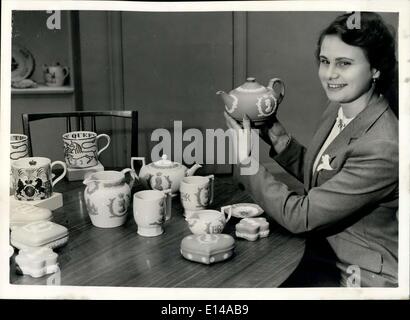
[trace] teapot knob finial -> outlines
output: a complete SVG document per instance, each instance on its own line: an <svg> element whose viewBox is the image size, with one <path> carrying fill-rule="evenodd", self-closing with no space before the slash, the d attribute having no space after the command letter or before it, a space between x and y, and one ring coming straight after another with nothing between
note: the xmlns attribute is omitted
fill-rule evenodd
<svg viewBox="0 0 410 320"><path fill-rule="evenodd" d="M247 77L247 79L245 79L249 82L255 82L256 80L256 78L254 77Z"/></svg>

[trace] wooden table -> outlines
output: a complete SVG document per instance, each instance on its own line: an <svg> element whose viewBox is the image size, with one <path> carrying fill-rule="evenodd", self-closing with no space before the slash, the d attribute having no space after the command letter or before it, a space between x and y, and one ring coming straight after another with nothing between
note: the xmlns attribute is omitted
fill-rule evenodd
<svg viewBox="0 0 410 320"><path fill-rule="evenodd" d="M53 212L53 221L69 228L69 242L63 247L55 251L59 254L60 273L57 280L55 275L49 275L39 278L17 275L12 262L10 280L14 284L37 285L56 281L62 285L95 286L154 287L223 288L246 288L277 287L286 280L298 265L303 255L305 247L305 239L291 234L270 220L270 236L253 242L237 238L234 256L226 261L210 265L206 265L189 261L183 258L179 251L182 238L191 233L183 216L183 210L178 197L173 199L172 217L165 225L165 233L157 237L149 238L139 236L130 206L127 222L122 226L110 229L100 229L92 225L85 206L83 195L85 186L80 182L68 182L64 181L56 185L56 191L64 194L64 206ZM211 208L218 209L224 205L246 202L252 202L251 198L235 184L231 176L217 176L215 180L215 199ZM234 236L234 228L239 219L232 217L223 231Z"/></svg>

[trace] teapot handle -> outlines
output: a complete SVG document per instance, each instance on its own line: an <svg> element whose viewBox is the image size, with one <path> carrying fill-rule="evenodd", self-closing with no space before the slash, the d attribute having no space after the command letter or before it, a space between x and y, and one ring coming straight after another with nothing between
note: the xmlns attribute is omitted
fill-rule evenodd
<svg viewBox="0 0 410 320"><path fill-rule="evenodd" d="M277 83L279 83L281 86L281 88L278 99L277 100L277 104L281 103L282 99L283 100L285 93L285 86L283 81L279 78L274 78L269 81L268 88L269 88L273 90L274 85Z"/></svg>
<svg viewBox="0 0 410 320"><path fill-rule="evenodd" d="M135 173L134 162L135 161L140 161L142 162L142 166L145 166L146 165L145 161L145 157L131 157L131 168Z"/></svg>
<svg viewBox="0 0 410 320"><path fill-rule="evenodd" d="M69 68L67 66L63 66L65 67L62 67L62 69L64 76L64 80L69 74Z"/></svg>
<svg viewBox="0 0 410 320"><path fill-rule="evenodd" d="M221 212L224 216L225 218L225 209L229 209L228 212L228 218L227 216L226 221L227 223L230 219L232 214L232 205L229 205L221 207Z"/></svg>

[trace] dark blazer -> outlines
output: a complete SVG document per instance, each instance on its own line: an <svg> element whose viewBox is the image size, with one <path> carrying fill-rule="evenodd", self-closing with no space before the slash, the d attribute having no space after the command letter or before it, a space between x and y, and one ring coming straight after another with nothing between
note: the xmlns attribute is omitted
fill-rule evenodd
<svg viewBox="0 0 410 320"><path fill-rule="evenodd" d="M237 176L242 185L249 191L256 202L275 220L293 233L299 233L317 230L325 234L338 259L337 266L342 270L342 279L346 280L351 274L352 266L358 266L360 270L361 286L397 286L398 260L398 223L396 215L398 207L398 121L384 98L373 98L367 107L352 120L322 154L329 156L330 169L312 172L313 164L316 156L331 130L336 119L339 105L330 103L322 118L320 126L307 150L292 138L285 151L273 158L286 170L304 183L305 195L298 195L282 183L277 181L262 165L255 175L245 175Z"/></svg>

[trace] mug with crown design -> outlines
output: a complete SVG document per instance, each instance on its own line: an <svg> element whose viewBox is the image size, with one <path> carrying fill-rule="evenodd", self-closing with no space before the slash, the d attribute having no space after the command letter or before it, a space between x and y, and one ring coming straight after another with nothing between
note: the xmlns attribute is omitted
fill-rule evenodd
<svg viewBox="0 0 410 320"><path fill-rule="evenodd" d="M13 161L11 166L14 183L14 197L18 200L29 201L46 199L51 197L53 192L53 188L57 182L58 182L66 175L66 164L61 161L57 161L51 162L50 159L43 157L26 157L28 158L23 158ZM53 179L52 174L52 168L56 165L63 167L63 172L58 176Z"/></svg>

